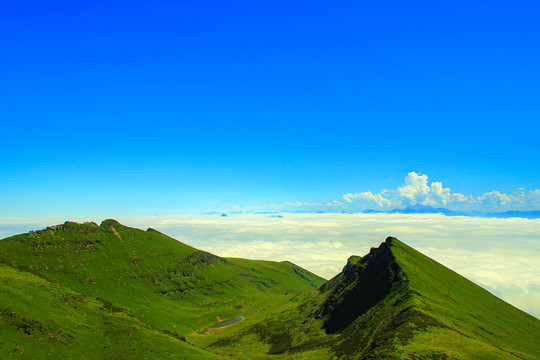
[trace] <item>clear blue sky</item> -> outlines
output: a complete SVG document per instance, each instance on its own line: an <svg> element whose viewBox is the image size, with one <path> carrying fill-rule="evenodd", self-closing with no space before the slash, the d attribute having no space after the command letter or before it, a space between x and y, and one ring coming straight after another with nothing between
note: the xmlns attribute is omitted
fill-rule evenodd
<svg viewBox="0 0 540 360"><path fill-rule="evenodd" d="M227 204L246 207L292 202L325 203L336 199L347 204L342 195L399 188L410 172L429 175L428 186L434 181L474 200L494 190L515 198L507 208L536 208L533 191L540 188L540 2L536 1L325 1L157 1L7 1L0 2L0 115L2 127L0 146L0 216L84 215L110 213L121 215L193 212L227 209Z"/></svg>

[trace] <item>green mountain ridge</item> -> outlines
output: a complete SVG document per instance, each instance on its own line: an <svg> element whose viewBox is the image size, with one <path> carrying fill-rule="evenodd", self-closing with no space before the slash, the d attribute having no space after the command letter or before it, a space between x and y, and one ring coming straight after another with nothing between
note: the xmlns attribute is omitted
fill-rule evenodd
<svg viewBox="0 0 540 360"><path fill-rule="evenodd" d="M260 261L235 258L222 258L186 245L154 229L142 230L130 228L110 219L98 224L70 222L0 240L0 358L42 359L51 358L66 359L78 357L100 359L149 358L222 359L373 359L384 358L407 359L531 359L540 358L540 321L497 298L476 285L392 237L363 257L352 256L340 274L327 281L289 262ZM238 324L221 329L210 329L212 323L237 316L244 318Z"/></svg>
<svg viewBox="0 0 540 360"><path fill-rule="evenodd" d="M535 359L540 357L540 351L534 344L540 343L540 320L506 303L480 287L394 238L389 238L378 248L374 248L351 268L345 277L332 289L316 313L325 320L323 327L330 333L341 333L335 347L336 353L347 357L357 349L363 349L358 355L350 358L409 358L418 358Z"/></svg>

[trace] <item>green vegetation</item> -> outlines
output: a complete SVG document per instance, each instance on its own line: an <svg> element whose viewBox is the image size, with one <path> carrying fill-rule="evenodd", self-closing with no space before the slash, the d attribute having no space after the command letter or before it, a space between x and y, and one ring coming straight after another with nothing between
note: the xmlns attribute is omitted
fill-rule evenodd
<svg viewBox="0 0 540 360"><path fill-rule="evenodd" d="M239 315L255 318L281 308L295 305L289 299L299 293L315 289L323 283L323 279L288 262L279 263L223 258L192 248L154 230L144 231L123 226L113 220L106 220L99 226L93 223L78 224L71 222L41 230L11 237L0 241L0 255L2 283L0 295L2 314L0 320L0 359L18 354L23 358L37 353L63 359L80 356L102 359L105 352L109 358L123 358L132 351L140 358L148 352L150 358L181 355L187 358L214 358L213 354L190 345L185 339L196 334L217 321L217 317L224 319ZM59 341L47 336L49 329L58 330L65 340ZM43 329L29 334L24 333L26 328ZM51 348L46 351L41 349L43 342ZM78 317L91 320L82 323Z"/></svg>
<svg viewBox="0 0 540 360"><path fill-rule="evenodd" d="M205 359L213 357L188 343L177 334L160 330L147 323L143 322L121 309L111 308L99 300L88 298L63 286L27 272L4 264L0 264L0 275L2 304L0 310L0 358L16 358L47 359L54 358L65 359L80 357L101 359L108 358L124 358L128 357L145 359L174 357L174 354L183 353L191 359Z"/></svg>
<svg viewBox="0 0 540 360"><path fill-rule="evenodd" d="M106 220L102 224L70 222L0 240L0 358L43 359L55 358L134 359L184 358L189 359L352 359L386 358L407 359L540 359L540 321L502 301L462 277L391 237L364 257L352 256L341 273L328 282L292 263L223 258L193 248L152 229L145 231L124 226L113 220ZM212 323L237 316L246 318L232 326L212 330Z"/></svg>
<svg viewBox="0 0 540 360"><path fill-rule="evenodd" d="M403 344L402 349L408 352L421 354L420 349L428 347L447 353L450 358L456 358L462 353L473 352L476 359L540 358L540 321L524 312L506 303L475 284L393 238L392 251L408 279L412 293L410 303L420 313L425 314L437 319L439 326L432 326L419 337L414 336L414 342Z"/></svg>
<svg viewBox="0 0 540 360"><path fill-rule="evenodd" d="M418 359L535 359L540 358L540 321L501 300L464 278L411 248L394 238L389 238L378 248L372 248L370 253L357 262L330 292L316 314L325 320L324 326L330 333L340 333L333 348L337 356L351 359L374 358Z"/></svg>

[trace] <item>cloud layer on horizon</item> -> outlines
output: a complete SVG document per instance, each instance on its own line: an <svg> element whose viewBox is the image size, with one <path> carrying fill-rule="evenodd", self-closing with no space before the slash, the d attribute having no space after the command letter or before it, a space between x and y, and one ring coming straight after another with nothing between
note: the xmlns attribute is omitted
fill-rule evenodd
<svg viewBox="0 0 540 360"><path fill-rule="evenodd" d="M394 236L487 289L508 302L540 318L540 219L529 219L513 218L508 219L465 217L449 217L437 214L284 214L280 217L258 214L247 214L224 217L217 215L193 215L118 217L117 220L126 225L141 228L153 227L189 245L226 257L236 257L280 261L289 260L315 273L327 278L334 276L342 269L350 255L362 255L368 252L370 247L377 246L388 236ZM31 219L13 219L0 218L0 237L61 223L68 219L51 218ZM69 220L101 222L102 218L76 218Z"/></svg>
<svg viewBox="0 0 540 360"><path fill-rule="evenodd" d="M525 188L519 188L513 194L508 194L495 190L483 194L479 196L475 196L452 192L450 188L445 188L441 182L434 182L428 183L428 176L425 174L418 174L415 172L410 172L404 179L404 184L393 190L382 189L379 193L373 193L370 191L355 193L348 193L343 195L343 199L349 204L356 203L363 203L369 206L376 206L380 208L391 208L416 205L423 205L435 207L445 207L452 204L485 205L491 210L497 207L502 210L506 210L508 205L520 209L528 209L540 207L540 190L525 191Z"/></svg>
<svg viewBox="0 0 540 360"><path fill-rule="evenodd" d="M436 181L429 183L427 174L421 174L414 172L409 172L405 177L402 184L393 189L383 189L378 192L367 191L343 194L340 199L336 199L326 202L289 201L279 204L270 204L255 206L241 206L230 204L220 204L212 203L212 207L207 211L212 212L237 213L296 212L310 213L321 212L361 212L368 209L381 210L389 210L417 205L430 206L436 208L441 207L456 211L501 212L512 210L523 211L540 209L540 189L528 190L522 187L511 193L505 193L497 190L493 190L477 196L454 192L448 187L444 187L442 182Z"/></svg>
<svg viewBox="0 0 540 360"><path fill-rule="evenodd" d="M284 214L279 218L262 215L247 214L225 217L215 216L183 218L155 219L154 226L181 241L222 256L281 261L288 260L328 279L337 274L345 264L350 255L364 255L372 247L377 246L388 236L395 236L406 243L482 286L491 292L518 307L540 318L540 235L540 220L514 218L508 219L462 217L449 217L437 214Z"/></svg>

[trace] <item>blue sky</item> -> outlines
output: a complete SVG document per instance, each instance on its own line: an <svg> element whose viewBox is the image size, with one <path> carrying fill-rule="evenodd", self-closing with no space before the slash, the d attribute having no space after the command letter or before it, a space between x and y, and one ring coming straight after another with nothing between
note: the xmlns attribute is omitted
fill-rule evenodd
<svg viewBox="0 0 540 360"><path fill-rule="evenodd" d="M61 1L5 1L0 4L0 118L3 130L0 145L0 217L164 214L249 209L323 208L335 200L333 207L376 208L378 195L389 199L388 207L417 203L492 210L540 209L540 176L538 136L540 132L540 5L537 1L405 2L302 1L262 3L242 1L219 2L127 1L85 3ZM448 190L446 203L434 195L438 186Z"/></svg>

